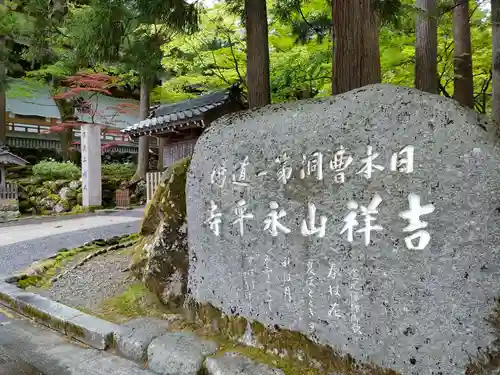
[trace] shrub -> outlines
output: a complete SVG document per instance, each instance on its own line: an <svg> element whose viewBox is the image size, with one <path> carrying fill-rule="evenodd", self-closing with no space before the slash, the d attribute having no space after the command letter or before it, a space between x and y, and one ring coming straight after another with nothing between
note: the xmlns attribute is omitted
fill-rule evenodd
<svg viewBox="0 0 500 375"><path fill-rule="evenodd" d="M113 178L124 180L129 180L134 174L136 168L134 164L130 163L112 163L108 164L102 164L102 175Z"/></svg>
<svg viewBox="0 0 500 375"><path fill-rule="evenodd" d="M50 160L45 160L33 166L32 170L34 175L42 178L45 180L55 180L60 179L73 180L81 178L81 171L79 167L74 164L70 162L58 162Z"/></svg>

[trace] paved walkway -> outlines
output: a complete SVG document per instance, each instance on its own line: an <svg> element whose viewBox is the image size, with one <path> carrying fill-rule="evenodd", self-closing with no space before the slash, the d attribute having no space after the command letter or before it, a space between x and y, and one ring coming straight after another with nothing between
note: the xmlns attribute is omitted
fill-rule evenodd
<svg viewBox="0 0 500 375"><path fill-rule="evenodd" d="M7 275L23 269L35 261L45 258L63 248L72 248L99 238L106 239L114 236L138 232L140 222L142 218L144 209L139 208L133 210L116 212L83 217L76 216L59 220L49 220L23 224L21 220L18 225L0 226L0 275Z"/></svg>
<svg viewBox="0 0 500 375"><path fill-rule="evenodd" d="M94 349L89 348L82 344L70 342L67 338L17 315L0 305L0 328L0 375L156 375L150 371L142 369L136 364L125 359Z"/></svg>
<svg viewBox="0 0 500 375"><path fill-rule="evenodd" d="M0 344L0 375L45 375L42 371L18 357L15 353L5 351ZM10 324L17 319L22 319L21 317L5 307L0 305L0 332L3 326Z"/></svg>

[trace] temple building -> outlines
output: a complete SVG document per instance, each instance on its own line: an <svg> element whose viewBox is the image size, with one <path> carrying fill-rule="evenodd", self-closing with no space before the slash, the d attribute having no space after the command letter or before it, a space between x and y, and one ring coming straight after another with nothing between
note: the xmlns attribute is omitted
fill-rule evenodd
<svg viewBox="0 0 500 375"><path fill-rule="evenodd" d="M238 86L234 85L228 89L203 95L199 97L181 102L165 105L158 105L151 108L148 118L122 130L126 134L133 140L145 135L158 138L159 154L158 170L163 170L176 161L192 155L196 141L205 128L209 127L212 122L223 115L239 111L248 108L242 99L241 90Z"/></svg>

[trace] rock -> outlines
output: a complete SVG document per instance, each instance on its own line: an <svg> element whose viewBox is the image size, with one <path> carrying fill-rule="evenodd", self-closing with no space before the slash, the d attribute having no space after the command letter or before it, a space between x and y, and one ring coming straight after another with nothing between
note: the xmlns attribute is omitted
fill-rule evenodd
<svg viewBox="0 0 500 375"><path fill-rule="evenodd" d="M50 195L51 193L52 192L48 189L44 187L38 187L34 189L34 194L40 197L46 197Z"/></svg>
<svg viewBox="0 0 500 375"><path fill-rule="evenodd" d="M80 186L81 185L80 182L75 180L76 181L71 181L69 184L69 188L73 190L77 190Z"/></svg>
<svg viewBox="0 0 500 375"><path fill-rule="evenodd" d="M66 201L77 198L76 197L76 192L69 187L64 187L59 191L59 195L61 199Z"/></svg>
<svg viewBox="0 0 500 375"><path fill-rule="evenodd" d="M137 318L139 319L134 319L122 325L119 331L115 333L115 341L117 353L122 356L137 362L147 361L147 349L150 343L157 337L165 333L168 327L168 323L160 319L148 318Z"/></svg>
<svg viewBox="0 0 500 375"><path fill-rule="evenodd" d="M115 237L110 238L105 241L107 245L115 245L119 243L120 243L120 239L122 239L118 236L113 236Z"/></svg>
<svg viewBox="0 0 500 375"><path fill-rule="evenodd" d="M262 375L284 375L284 372L278 369L269 367L268 365L258 363L238 353L229 352L224 354L224 356L211 358L207 358L205 365L209 375L253 375L257 374Z"/></svg>
<svg viewBox="0 0 500 375"><path fill-rule="evenodd" d="M70 205L68 201L61 200L60 202L55 205L52 209L52 212L57 213L61 213L70 211Z"/></svg>
<svg viewBox="0 0 500 375"><path fill-rule="evenodd" d="M148 364L150 369L162 375L197 375L202 369L205 357L214 354L218 349L217 344L211 341L203 340L191 333L184 332L166 333L165 334L153 340L148 349Z"/></svg>
<svg viewBox="0 0 500 375"><path fill-rule="evenodd" d="M52 210L56 205L58 201L58 197L53 195L49 195L49 196L40 200L40 206L48 210Z"/></svg>
<svg viewBox="0 0 500 375"><path fill-rule="evenodd" d="M20 216L20 212L18 211L0 211L0 222L6 222L17 219Z"/></svg>
<svg viewBox="0 0 500 375"><path fill-rule="evenodd" d="M17 200L2 200L4 199L0 200L0 212L9 212L13 211L17 212L19 209L19 204Z"/></svg>
<svg viewBox="0 0 500 375"><path fill-rule="evenodd" d="M66 180L59 179L61 180L56 180L55 183L57 187L59 190L68 184L68 181Z"/></svg>
<svg viewBox="0 0 500 375"><path fill-rule="evenodd" d="M42 178L37 176L33 176L31 177L23 178L19 180L18 181L19 185L25 186L28 185L40 185L42 182Z"/></svg>
<svg viewBox="0 0 500 375"><path fill-rule="evenodd" d="M31 202L28 200L19 200L19 211L22 212L28 212L32 207Z"/></svg>
<svg viewBox="0 0 500 375"><path fill-rule="evenodd" d="M132 272L145 283L148 288L156 294L163 303L170 307L178 307L182 305L186 291L188 267L187 230L185 207L185 192L186 172L189 165L189 159L184 159L170 166L164 174L151 202L148 204L140 230L141 237L135 248L131 268Z"/></svg>
<svg viewBox="0 0 500 375"><path fill-rule="evenodd" d="M500 204L500 152L493 125L484 118L454 101L412 89L387 85L373 85L332 97L275 105L227 116L215 122L198 140L189 171L187 191L190 269L188 287L193 298L204 304L211 304L230 316L240 315L251 321L299 332L316 342L352 356L361 363L372 363L405 374L424 373L463 374L470 360L480 362L484 350L497 351L494 330L488 319L493 312L500 282L500 249Z"/></svg>

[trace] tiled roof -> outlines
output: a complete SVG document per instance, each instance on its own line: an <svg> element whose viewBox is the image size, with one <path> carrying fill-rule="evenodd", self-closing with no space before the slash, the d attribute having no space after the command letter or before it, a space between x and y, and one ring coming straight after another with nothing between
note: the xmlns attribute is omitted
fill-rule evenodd
<svg viewBox="0 0 500 375"><path fill-rule="evenodd" d="M0 164L9 165L24 165L28 164L28 162L22 158L16 155L11 153L6 146L4 146L0 141Z"/></svg>
<svg viewBox="0 0 500 375"><path fill-rule="evenodd" d="M232 100L239 98L240 94L240 90L238 86L233 86L225 90L211 93L203 95L197 98L187 100L182 102L165 105L158 105L150 109L151 111L147 119L126 128L121 132L128 133L132 133L157 129L165 130L174 128L180 126L189 122L198 120L205 113Z"/></svg>
<svg viewBox="0 0 500 375"><path fill-rule="evenodd" d="M60 114L50 92L50 85L38 82L26 81L22 79L10 79L8 88L6 101L7 111L14 115L31 116L35 116L60 119ZM92 103L92 108L98 111L93 117L81 113L77 113L80 122L94 122L108 125L109 121L113 127L125 128L138 121L138 117L137 113L132 113L134 108L139 106L139 101L117 98L105 95L92 96L86 92L79 95L83 96ZM120 110L122 105L131 105L130 111L123 113Z"/></svg>

